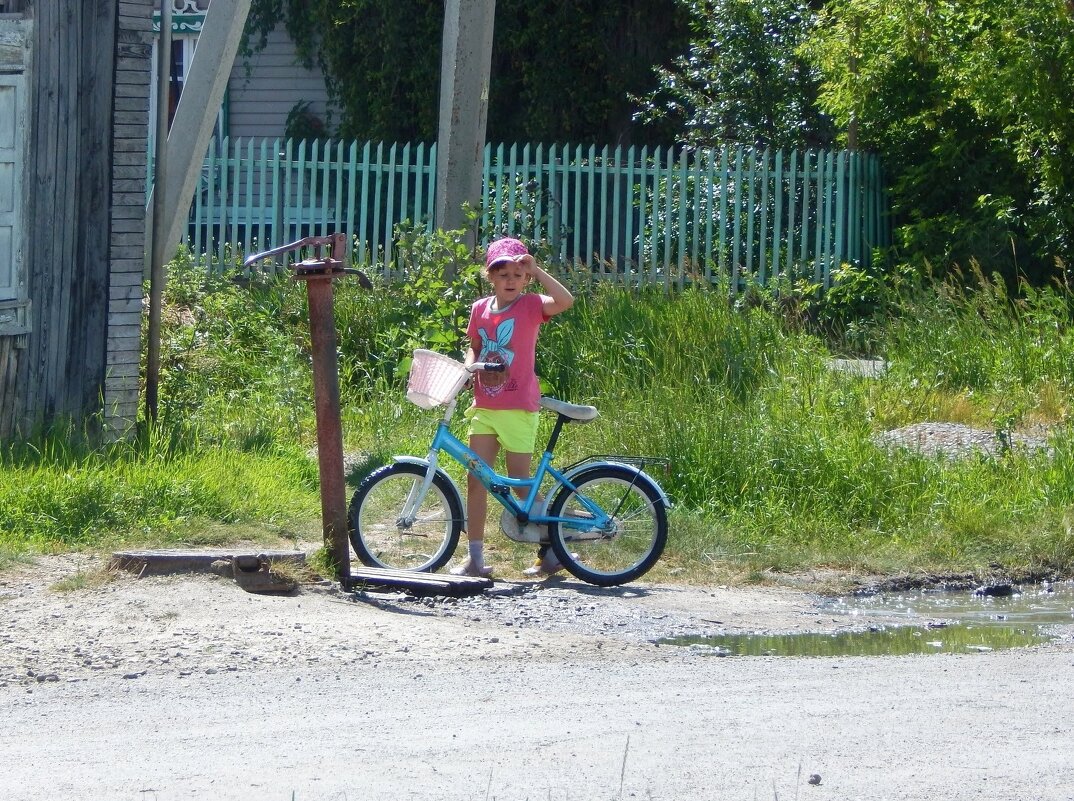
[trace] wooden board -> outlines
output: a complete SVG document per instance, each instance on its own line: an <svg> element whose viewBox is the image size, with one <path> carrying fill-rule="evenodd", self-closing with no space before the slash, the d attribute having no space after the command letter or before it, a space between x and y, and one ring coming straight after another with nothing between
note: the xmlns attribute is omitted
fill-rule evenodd
<svg viewBox="0 0 1074 801"><path fill-rule="evenodd" d="M352 567L350 579L343 582L343 588L350 591L371 590L394 590L422 596L441 595L459 597L479 594L494 585L490 578L458 576L451 575L364 567Z"/></svg>

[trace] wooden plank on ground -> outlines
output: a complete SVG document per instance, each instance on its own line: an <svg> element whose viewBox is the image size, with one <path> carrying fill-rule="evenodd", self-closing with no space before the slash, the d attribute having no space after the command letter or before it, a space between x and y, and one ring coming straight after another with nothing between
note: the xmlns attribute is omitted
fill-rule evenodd
<svg viewBox="0 0 1074 801"><path fill-rule="evenodd" d="M344 589L351 591L366 589L395 590L423 596L440 595L459 597L479 594L493 586L493 581L488 578L459 576L365 567L352 567L350 578L342 582Z"/></svg>

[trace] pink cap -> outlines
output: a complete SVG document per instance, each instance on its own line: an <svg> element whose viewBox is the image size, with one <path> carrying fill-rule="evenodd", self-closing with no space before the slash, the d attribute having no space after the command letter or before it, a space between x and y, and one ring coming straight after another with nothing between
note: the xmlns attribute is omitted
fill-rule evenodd
<svg viewBox="0 0 1074 801"><path fill-rule="evenodd" d="M513 261L522 256L528 255L529 251L521 241L511 238L503 238L490 243L487 249L486 269L489 269L498 262Z"/></svg>

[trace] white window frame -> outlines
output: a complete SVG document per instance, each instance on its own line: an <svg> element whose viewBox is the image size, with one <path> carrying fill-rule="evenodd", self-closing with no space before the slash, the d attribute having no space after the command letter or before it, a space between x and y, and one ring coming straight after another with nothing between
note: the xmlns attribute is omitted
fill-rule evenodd
<svg viewBox="0 0 1074 801"><path fill-rule="evenodd" d="M174 49L177 43L181 48L180 60L172 62L172 79L178 81L181 93L189 72L205 17L205 12L198 0L174 0L172 24L172 45ZM155 152L156 128L159 78L158 73L158 53L159 45L160 13L155 11L153 15L153 25L154 37L151 56L151 73L149 107L148 151L151 159ZM213 135L218 144L228 135L228 124L227 113L229 88L225 88L224 99L218 112Z"/></svg>

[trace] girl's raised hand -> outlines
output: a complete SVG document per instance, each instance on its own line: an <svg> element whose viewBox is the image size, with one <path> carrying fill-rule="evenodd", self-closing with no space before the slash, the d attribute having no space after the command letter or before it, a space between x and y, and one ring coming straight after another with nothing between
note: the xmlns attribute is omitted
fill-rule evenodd
<svg viewBox="0 0 1074 801"><path fill-rule="evenodd" d="M529 278L534 278L537 265L535 258L530 254L527 253L516 258L516 263L524 269Z"/></svg>

